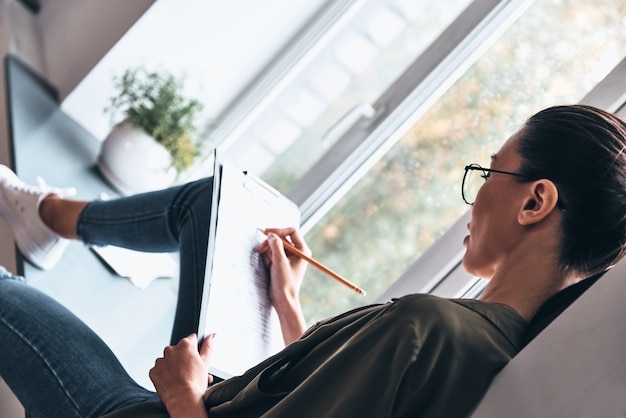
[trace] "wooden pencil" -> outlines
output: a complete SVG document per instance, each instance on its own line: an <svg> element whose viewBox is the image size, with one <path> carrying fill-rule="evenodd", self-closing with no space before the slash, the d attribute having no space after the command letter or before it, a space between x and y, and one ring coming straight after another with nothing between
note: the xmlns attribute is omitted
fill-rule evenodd
<svg viewBox="0 0 626 418"><path fill-rule="evenodd" d="M297 248L291 243L285 239L280 237L282 241L285 249L295 255L303 259L316 268L354 291L362 295L366 295L365 291L356 285L352 283L321 263L306 254ZM267 235L268 231L266 230L260 229L263 233Z"/></svg>

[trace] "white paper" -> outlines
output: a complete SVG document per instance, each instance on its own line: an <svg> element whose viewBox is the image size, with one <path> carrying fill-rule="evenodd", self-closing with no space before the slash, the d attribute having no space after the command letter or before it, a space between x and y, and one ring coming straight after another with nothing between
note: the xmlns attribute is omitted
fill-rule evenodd
<svg viewBox="0 0 626 418"><path fill-rule="evenodd" d="M211 365L221 378L239 374L283 348L283 340L277 315L270 302L268 291L269 276L256 247L267 238L259 229L299 225L299 214L296 205L248 177L236 168L225 163L222 169L220 194L212 274L210 284L208 303L203 310L206 320L203 335L216 333Z"/></svg>
<svg viewBox="0 0 626 418"><path fill-rule="evenodd" d="M114 246L94 246L90 248L107 264L111 267L115 273L122 277L128 278L135 286L141 289L145 288L154 280L158 278L169 278L176 277L178 273L178 263L170 253L151 253L141 252Z"/></svg>

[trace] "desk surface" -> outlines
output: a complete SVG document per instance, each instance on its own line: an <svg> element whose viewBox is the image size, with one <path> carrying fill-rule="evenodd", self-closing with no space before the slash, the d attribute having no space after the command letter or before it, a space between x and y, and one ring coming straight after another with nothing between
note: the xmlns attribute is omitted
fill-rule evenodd
<svg viewBox="0 0 626 418"><path fill-rule="evenodd" d="M145 387L152 388L147 372L169 342L176 302L178 279L158 279L142 290L135 287L126 279L115 275L81 242L72 242L60 262L50 271L41 271L24 261L23 273L29 284L49 294L71 310L91 327L114 351L131 376ZM103 193L113 197L118 194L102 180L96 168L96 160L101 143L61 110L51 89L18 62L9 59L7 68L15 169L23 180L35 184L38 175L53 187L77 187L78 198L95 199Z"/></svg>

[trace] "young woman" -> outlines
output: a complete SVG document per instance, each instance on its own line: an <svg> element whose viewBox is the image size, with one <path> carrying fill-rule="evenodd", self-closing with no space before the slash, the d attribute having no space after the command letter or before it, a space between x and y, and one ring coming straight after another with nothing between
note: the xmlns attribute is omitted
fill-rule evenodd
<svg viewBox="0 0 626 418"><path fill-rule="evenodd" d="M587 106L557 106L536 113L493 155L490 168L470 164L464 169L463 198L473 208L463 265L469 273L491 280L479 300L450 300L427 295L409 295L388 303L363 307L321 322L306 330L297 297L305 266L301 260L288 258L278 237L289 237L300 249L309 250L296 229L275 229L261 249L271 272L270 295L280 318L287 348L241 375L206 388L212 347L220 341L209 335L198 350L194 332L203 277L209 181L203 180L172 189L106 202L77 202L25 185L5 168L0 174L0 210L13 226L20 250L35 264L48 267L62 252L63 238L77 238L91 244L113 244L143 250L168 250L181 247L181 291L172 342L150 373L158 394L145 390L132 381L102 341L61 306L4 271L0 285L0 373L32 417L129 417L168 416L174 417L395 416L452 417L469 415L495 375L519 350L527 323L549 297L613 265L624 255L626 233L626 123L612 114Z"/></svg>

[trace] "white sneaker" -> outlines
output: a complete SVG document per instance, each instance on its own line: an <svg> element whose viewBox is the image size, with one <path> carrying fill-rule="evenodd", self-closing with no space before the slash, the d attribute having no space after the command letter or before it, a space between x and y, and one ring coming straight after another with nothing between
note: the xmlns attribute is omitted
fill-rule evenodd
<svg viewBox="0 0 626 418"><path fill-rule="evenodd" d="M68 196L72 192L48 187L42 180L38 179L40 183L39 187L26 184L17 177L13 171L4 165L0 165L0 213L12 228L17 245L24 257L36 266L44 270L49 270L58 262L70 241L63 238L50 229L42 220L39 214L39 207L42 200L50 194L57 194Z"/></svg>

